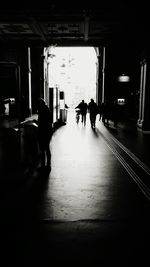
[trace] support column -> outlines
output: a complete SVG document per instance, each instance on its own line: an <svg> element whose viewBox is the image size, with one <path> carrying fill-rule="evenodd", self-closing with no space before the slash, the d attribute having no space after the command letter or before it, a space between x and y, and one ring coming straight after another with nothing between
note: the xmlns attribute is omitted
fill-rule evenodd
<svg viewBox="0 0 150 267"><path fill-rule="evenodd" d="M140 91L139 108L139 118L137 124L137 126L143 130L144 131L150 131L150 94L150 79L149 75L150 71L150 65L148 61L147 60L143 60L141 63L141 72L140 87Z"/></svg>
<svg viewBox="0 0 150 267"><path fill-rule="evenodd" d="M103 61L102 76L102 103L106 102L105 101L105 47L103 47Z"/></svg>
<svg viewBox="0 0 150 267"><path fill-rule="evenodd" d="M104 64L103 57L103 47L95 47L95 49L97 57L96 70L97 68L96 76L97 74L96 79L96 101L98 105L100 105L102 101L102 96L104 93L104 85L103 68L103 62Z"/></svg>
<svg viewBox="0 0 150 267"><path fill-rule="evenodd" d="M16 76L18 91L18 114L19 126L20 128L21 116L21 88L20 73L20 66L16 64Z"/></svg>
<svg viewBox="0 0 150 267"><path fill-rule="evenodd" d="M28 47L28 79L29 93L29 114L31 117L32 113L32 98L31 83L31 56L30 47Z"/></svg>
<svg viewBox="0 0 150 267"><path fill-rule="evenodd" d="M99 59L100 57L99 52L99 48L97 47L95 47L96 57L97 55L97 61L95 62L96 66L96 102L99 106L100 100L100 94L99 89L100 91L99 76Z"/></svg>

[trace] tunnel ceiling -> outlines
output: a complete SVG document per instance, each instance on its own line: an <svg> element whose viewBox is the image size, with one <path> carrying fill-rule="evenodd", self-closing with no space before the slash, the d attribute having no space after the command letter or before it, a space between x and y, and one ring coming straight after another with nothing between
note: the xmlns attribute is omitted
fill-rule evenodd
<svg viewBox="0 0 150 267"><path fill-rule="evenodd" d="M19 44L21 43L29 45L37 45L37 44L46 46L54 43L72 45L83 45L110 44L114 40L127 43L132 45L133 39L136 43L140 43L140 36L143 32L139 17L140 7L135 13L135 8L130 6L127 4L111 4L106 1L102 4L95 4L92 0L89 4L85 3L79 4L75 3L65 4L65 1L61 4L56 1L53 3L49 3L45 1L38 2L34 6L29 2L25 1L19 5L12 1L12 3L8 5L4 3L1 5L0 14L0 44Z"/></svg>

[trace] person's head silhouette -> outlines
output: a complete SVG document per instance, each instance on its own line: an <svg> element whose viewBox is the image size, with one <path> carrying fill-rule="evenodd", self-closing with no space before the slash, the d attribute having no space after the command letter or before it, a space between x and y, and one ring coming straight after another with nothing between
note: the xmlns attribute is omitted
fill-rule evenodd
<svg viewBox="0 0 150 267"><path fill-rule="evenodd" d="M43 98L40 98L38 99L37 108L39 112L43 110L45 108L46 104Z"/></svg>

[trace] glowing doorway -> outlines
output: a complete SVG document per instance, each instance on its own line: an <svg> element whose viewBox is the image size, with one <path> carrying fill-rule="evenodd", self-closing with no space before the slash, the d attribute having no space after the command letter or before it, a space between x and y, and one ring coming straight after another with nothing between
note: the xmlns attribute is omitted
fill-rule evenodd
<svg viewBox="0 0 150 267"><path fill-rule="evenodd" d="M48 51L49 61L47 79L49 89L50 88L58 88L59 91L63 91L65 95L65 102L69 107L73 108L83 99L88 103L92 97L96 102L97 92L97 82L98 76L97 78L98 68L98 60L96 50L94 47L61 47L51 46L46 50Z"/></svg>

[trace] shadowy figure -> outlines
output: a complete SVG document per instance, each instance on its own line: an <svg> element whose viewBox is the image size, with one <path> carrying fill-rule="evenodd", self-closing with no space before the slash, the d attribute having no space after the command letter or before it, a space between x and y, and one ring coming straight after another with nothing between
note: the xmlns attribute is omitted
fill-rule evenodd
<svg viewBox="0 0 150 267"><path fill-rule="evenodd" d="M76 119L76 123L78 124L80 119L80 109L76 108L76 117L75 115Z"/></svg>
<svg viewBox="0 0 150 267"><path fill-rule="evenodd" d="M41 167L47 167L50 171L51 169L51 157L50 146L50 142L52 135L52 116L50 111L44 100L41 97L38 102L38 123L37 121L38 127L38 138L39 146L41 153Z"/></svg>
<svg viewBox="0 0 150 267"><path fill-rule="evenodd" d="M3 99L0 98L0 115L4 115L5 113L5 107Z"/></svg>
<svg viewBox="0 0 150 267"><path fill-rule="evenodd" d="M110 115L111 111L111 106L109 102L107 101L103 103L103 109L102 122L103 122L105 126L109 126Z"/></svg>
<svg viewBox="0 0 150 267"><path fill-rule="evenodd" d="M68 113L69 106L65 103L65 121L67 121Z"/></svg>
<svg viewBox="0 0 150 267"><path fill-rule="evenodd" d="M79 104L79 105L75 107L75 109L79 109L81 116L81 122L85 124L83 125L86 125L86 121L87 109L88 108L87 104L83 99Z"/></svg>
<svg viewBox="0 0 150 267"><path fill-rule="evenodd" d="M117 101L118 100L115 100L113 106L113 113L114 127L117 127L118 123L119 115L119 107Z"/></svg>
<svg viewBox="0 0 150 267"><path fill-rule="evenodd" d="M99 120L100 121L101 121L103 114L103 103L100 103L98 106Z"/></svg>
<svg viewBox="0 0 150 267"><path fill-rule="evenodd" d="M65 103L65 108L68 109L70 107L66 104Z"/></svg>
<svg viewBox="0 0 150 267"><path fill-rule="evenodd" d="M90 113L90 119L91 127L94 128L95 128L96 118L97 114L99 113L98 106L94 101L92 98L88 105L89 115Z"/></svg>

